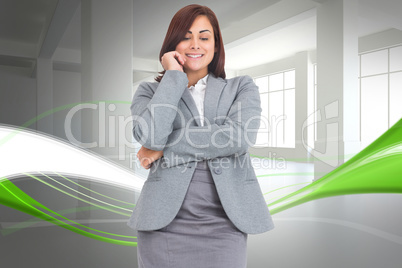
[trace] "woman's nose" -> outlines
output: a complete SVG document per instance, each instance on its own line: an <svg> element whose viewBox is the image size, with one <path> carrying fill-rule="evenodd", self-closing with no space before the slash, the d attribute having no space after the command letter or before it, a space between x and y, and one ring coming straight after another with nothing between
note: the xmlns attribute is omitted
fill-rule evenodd
<svg viewBox="0 0 402 268"><path fill-rule="evenodd" d="M194 39L192 39L191 45L191 49L199 49L198 41L195 37Z"/></svg>

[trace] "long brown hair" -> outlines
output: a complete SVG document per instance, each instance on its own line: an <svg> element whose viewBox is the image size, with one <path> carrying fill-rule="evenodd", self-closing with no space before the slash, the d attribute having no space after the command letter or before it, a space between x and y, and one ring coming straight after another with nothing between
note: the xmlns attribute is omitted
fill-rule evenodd
<svg viewBox="0 0 402 268"><path fill-rule="evenodd" d="M209 20L213 28L214 34L216 51L212 60L208 67L208 71L212 73L217 77L222 77L224 80L226 76L224 68L225 62L225 53L219 24L215 14L209 7L193 4L184 7L177 12L172 19L169 26L162 46L160 51L159 60L161 61L162 56L166 53L175 50L177 45L181 42L190 28L196 18L201 15L205 15ZM161 71L159 76L154 79L158 82L160 82L164 75L165 71Z"/></svg>

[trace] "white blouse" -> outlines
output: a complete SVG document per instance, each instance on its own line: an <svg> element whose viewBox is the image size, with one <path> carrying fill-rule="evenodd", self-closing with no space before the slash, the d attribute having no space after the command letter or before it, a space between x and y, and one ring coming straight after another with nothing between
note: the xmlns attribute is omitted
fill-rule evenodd
<svg viewBox="0 0 402 268"><path fill-rule="evenodd" d="M194 100L198 110L200 116L201 126L204 126L204 104L205 94L207 83L208 73L206 76L199 80L195 86L192 86L188 88Z"/></svg>

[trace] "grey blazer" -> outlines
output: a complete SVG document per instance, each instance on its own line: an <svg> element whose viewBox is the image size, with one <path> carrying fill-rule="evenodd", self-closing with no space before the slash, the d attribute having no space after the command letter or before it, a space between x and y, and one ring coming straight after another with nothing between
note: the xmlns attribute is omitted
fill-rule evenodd
<svg viewBox="0 0 402 268"><path fill-rule="evenodd" d="M134 96L131 108L133 119L133 134L135 139L145 147L154 150L163 150L164 156L153 163L140 195L128 224L132 228L142 231L162 229L174 219L180 208L198 161L207 160L223 207L228 217L240 231L250 234L262 233L274 227L267 205L264 199L249 156L248 148L255 143L261 112L258 88L250 77L244 76L226 80L210 74L208 78L204 104L204 126L201 126L199 114L191 94L187 88L188 80L185 73L178 71L167 71L160 83L141 83Z"/></svg>

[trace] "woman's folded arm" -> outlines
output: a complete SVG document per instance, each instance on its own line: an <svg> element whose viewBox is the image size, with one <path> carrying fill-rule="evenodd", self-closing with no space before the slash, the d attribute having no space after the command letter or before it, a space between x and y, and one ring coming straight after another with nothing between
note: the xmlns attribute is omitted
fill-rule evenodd
<svg viewBox="0 0 402 268"><path fill-rule="evenodd" d="M166 165L170 167L193 161L197 161L238 154L242 154L248 151L249 147L254 145L256 141L257 132L260 125L261 114L260 99L258 88L254 83L250 77L244 77L239 89L236 97L227 115L224 119L222 124L218 124L214 122L208 123L204 126L190 126L172 131L165 145L163 158Z"/></svg>
<svg viewBox="0 0 402 268"><path fill-rule="evenodd" d="M187 87L188 83L187 75L185 73L178 71L166 71L165 75L154 92L149 83L141 83L134 96L131 107L131 111L133 118L133 136L140 144L149 149L160 151L163 150L170 134L173 132L173 122L177 114L178 106L179 101L184 91Z"/></svg>

